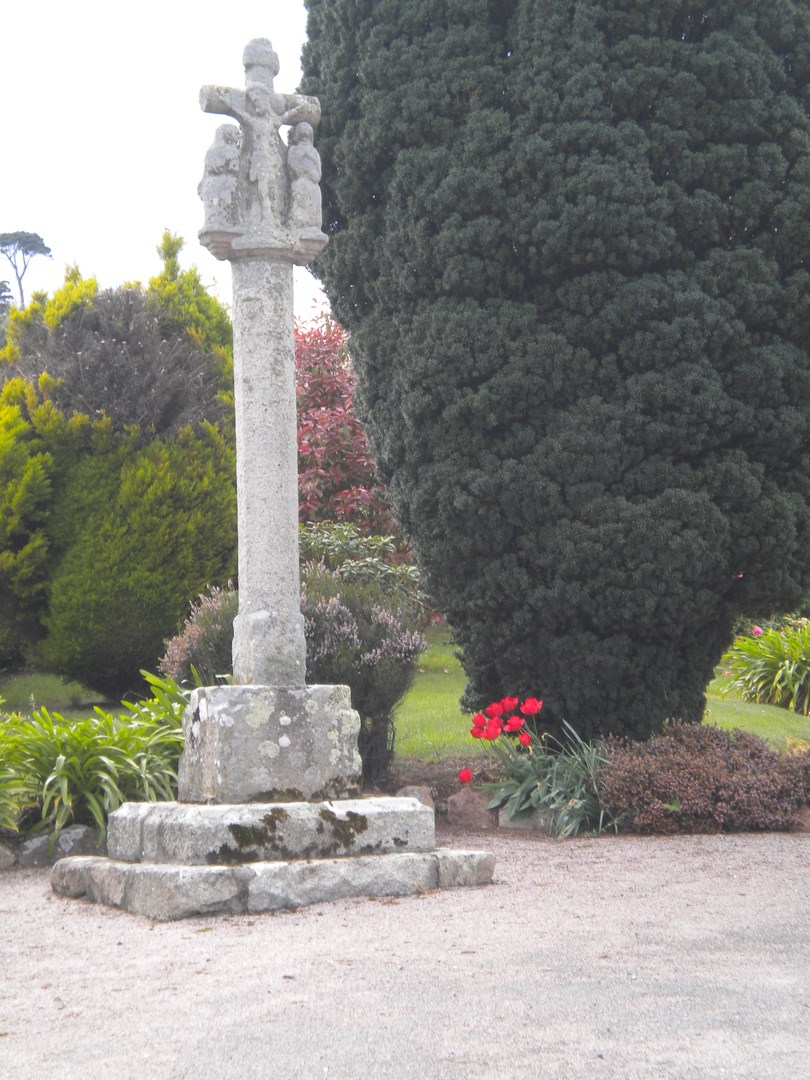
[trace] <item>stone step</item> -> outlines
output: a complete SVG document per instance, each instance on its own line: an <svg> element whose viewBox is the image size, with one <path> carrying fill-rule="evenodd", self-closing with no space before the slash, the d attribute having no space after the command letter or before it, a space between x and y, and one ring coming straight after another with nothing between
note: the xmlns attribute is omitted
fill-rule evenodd
<svg viewBox="0 0 810 1080"><path fill-rule="evenodd" d="M313 903L356 897L402 896L441 888L489 884L494 873L494 855L483 852L439 848L429 852L413 852L288 862L258 862L236 866L200 866L121 862L88 855L61 859L51 870L52 890L66 897L82 897L158 921L172 920L197 915L252 913L295 908Z"/></svg>
<svg viewBox="0 0 810 1080"><path fill-rule="evenodd" d="M184 803L126 803L109 817L107 851L110 859L129 862L226 865L282 860L340 857L407 851L428 852L435 848L434 812L411 797L371 797L316 803L305 802L201 805Z"/></svg>

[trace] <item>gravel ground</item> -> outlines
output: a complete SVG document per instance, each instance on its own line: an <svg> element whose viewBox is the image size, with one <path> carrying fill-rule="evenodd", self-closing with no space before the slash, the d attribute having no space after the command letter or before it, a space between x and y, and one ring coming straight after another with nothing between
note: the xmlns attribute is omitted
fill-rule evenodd
<svg viewBox="0 0 810 1080"><path fill-rule="evenodd" d="M458 832L443 828L441 844L494 850L498 859L494 885L397 899L343 901L276 915L205 918L162 924L52 894L45 869L0 872L0 1077L12 1080L94 1078L122 1080L305 1080L523 1078L554 1080L737 1078L810 1080L810 834L777 834L659 838L615 837L558 842L529 834Z"/></svg>

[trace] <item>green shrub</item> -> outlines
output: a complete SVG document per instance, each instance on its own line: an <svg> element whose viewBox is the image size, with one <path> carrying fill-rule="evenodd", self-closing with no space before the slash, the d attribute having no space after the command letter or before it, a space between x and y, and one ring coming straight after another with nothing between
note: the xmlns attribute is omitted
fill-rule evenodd
<svg viewBox="0 0 810 1080"><path fill-rule="evenodd" d="M521 2L406 0L322 0L310 3L301 89L321 101L324 220L331 239L317 265L334 313L350 333L358 412L401 526L413 540L426 590L453 627L470 683L470 705L543 686L549 722L568 718L586 740L610 731L644 739L672 717L700 723L708 684L739 612L795 607L810 589L810 346L807 2L734 0L715 3L528 0Z"/></svg>
<svg viewBox="0 0 810 1080"><path fill-rule="evenodd" d="M77 533L51 575L50 608L44 622L48 633L41 652L47 668L114 697L140 689L140 670L154 669L166 638L176 629L191 597L211 581L226 580L233 573L236 547L236 501L233 483L234 453L216 428L205 426L196 435L187 430L174 439L156 440L139 449L136 441L127 453L116 450L117 471L108 460L86 459L73 472L61 502L84 507L83 516L64 512Z"/></svg>
<svg viewBox="0 0 810 1080"><path fill-rule="evenodd" d="M740 636L722 657L720 664L723 676L717 685L721 696L735 695L745 701L780 706L806 716L810 714L810 623L804 618L780 627L756 628L760 632L751 636Z"/></svg>
<svg viewBox="0 0 810 1080"><path fill-rule="evenodd" d="M413 604L420 610L424 610L424 603L419 591L420 576L416 567L403 558L400 541L394 536L364 535L357 525L341 522L313 522L299 527L299 549L302 563L322 563L328 570L337 572L343 581L353 580L376 583L390 595Z"/></svg>
<svg viewBox="0 0 810 1080"><path fill-rule="evenodd" d="M116 716L98 709L88 719L71 722L42 708L29 718L17 714L0 717L0 828L18 831L50 830L55 834L71 822L94 825L101 839L106 833L106 818L125 801L168 800L175 798L178 760L183 745L181 719L188 695L171 681L147 676L154 697L139 703L123 702L128 715Z"/></svg>
<svg viewBox="0 0 810 1080"><path fill-rule="evenodd" d="M603 809L612 816L622 831L641 833L707 832L789 828L806 794L804 774L806 763L802 755L780 755L757 736L738 730L729 732L719 728L673 723L661 734L643 743L606 739L608 764L600 774L600 798Z"/></svg>

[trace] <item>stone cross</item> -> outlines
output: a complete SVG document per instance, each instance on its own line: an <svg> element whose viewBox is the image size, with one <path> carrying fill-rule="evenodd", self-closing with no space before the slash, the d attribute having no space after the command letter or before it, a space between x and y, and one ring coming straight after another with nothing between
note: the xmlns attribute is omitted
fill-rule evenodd
<svg viewBox="0 0 810 1080"><path fill-rule="evenodd" d="M293 264L306 264L322 250L328 240L321 230L320 161L312 139L321 114L317 99L295 94L279 94L273 87L280 63L268 39L255 39L244 50L245 90L215 86L203 86L199 97L204 111L231 116L239 125L222 124L206 157L204 175L199 188L206 215L199 239L219 259L232 262L239 556L239 613L234 625L233 668L235 684L304 687L306 660L299 573L296 404L293 323ZM279 133L283 126L293 127L289 148Z"/></svg>
<svg viewBox="0 0 810 1080"><path fill-rule="evenodd" d="M205 206L205 226L199 236L216 257L232 261L239 529L239 614L234 624L234 684L195 688L183 717L184 748L179 762L177 802L125 803L109 817L107 857L62 858L53 868L52 887L63 896L83 896L157 920L201 914L268 911L352 896L389 896L491 881L495 860L485 852L436 849L433 812L413 798L361 798L362 766L357 746L361 718L351 706L348 686L305 684L305 647L298 588L297 457L291 264L309 259L327 242L320 229L320 162L312 140L320 109L315 99L277 94L272 87L279 63L268 40L251 41L245 51L246 91L206 86L202 92L203 109L235 117L241 126L221 125L206 158L200 190ZM278 135L282 125L294 126L288 146Z"/></svg>

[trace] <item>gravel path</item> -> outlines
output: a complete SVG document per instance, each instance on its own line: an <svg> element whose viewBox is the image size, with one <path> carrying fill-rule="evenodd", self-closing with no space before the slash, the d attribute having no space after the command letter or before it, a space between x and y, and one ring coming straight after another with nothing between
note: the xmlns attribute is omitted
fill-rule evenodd
<svg viewBox="0 0 810 1080"><path fill-rule="evenodd" d="M398 899L344 901L277 915L199 918L164 925L51 893L47 870L0 872L0 1077L21 1080L96 1078L122 1080L322 1080L470 1080L556 1080L733 1078L810 1080L810 834L778 834L661 838L615 837L558 842L539 836L507 833L467 834L442 828L442 844L493 849L498 857L495 885Z"/></svg>

